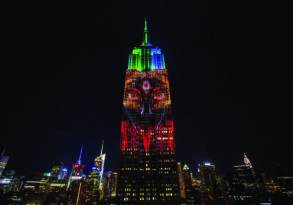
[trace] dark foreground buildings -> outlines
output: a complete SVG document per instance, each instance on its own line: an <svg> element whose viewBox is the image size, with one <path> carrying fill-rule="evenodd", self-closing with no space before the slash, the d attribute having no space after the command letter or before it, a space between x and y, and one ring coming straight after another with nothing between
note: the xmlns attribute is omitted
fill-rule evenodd
<svg viewBox="0 0 293 205"><path fill-rule="evenodd" d="M175 159L174 124L171 109L171 100L169 87L168 74L167 70L165 66L164 56L160 48L154 46L150 43L147 26L147 22L145 22L143 41L141 45L134 48L129 56L129 64L126 73L123 103L124 109L124 115L121 124L121 167L119 171L118 184L118 202L121 204L177 204L179 195L178 184L177 163Z"/></svg>

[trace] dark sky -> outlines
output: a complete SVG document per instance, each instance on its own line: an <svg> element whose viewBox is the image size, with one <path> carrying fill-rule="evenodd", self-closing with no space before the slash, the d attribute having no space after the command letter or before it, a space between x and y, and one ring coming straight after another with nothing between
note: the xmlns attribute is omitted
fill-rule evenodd
<svg viewBox="0 0 293 205"><path fill-rule="evenodd" d="M122 97L125 73L129 53L133 47L141 43L144 17L148 18L152 43L163 48L169 73L176 130L177 157L179 161L188 162L193 169L201 160L211 160L215 162L219 172L227 171L235 164L242 162L242 153L245 151L257 168L280 173L293 173L292 154L291 105L290 94L288 66L284 64L286 41L281 6L276 3L271 4L266 1L128 1L62 2L24 1L20 3L12 2L1 6L4 15L1 19L1 100L0 115L1 121L0 138L0 146L5 148L11 157L9 168L24 172L40 171L48 169L55 160L62 160L69 166L77 159L80 145L84 145L84 160L89 167L99 150L103 138L107 154L106 169L117 169L119 165L120 122L122 115Z"/></svg>

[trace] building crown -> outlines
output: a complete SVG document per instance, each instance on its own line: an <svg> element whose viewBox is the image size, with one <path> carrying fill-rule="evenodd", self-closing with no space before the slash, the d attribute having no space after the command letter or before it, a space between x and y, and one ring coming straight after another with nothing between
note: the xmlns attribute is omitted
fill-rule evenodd
<svg viewBox="0 0 293 205"><path fill-rule="evenodd" d="M161 69L165 69L165 62L163 53L162 53L160 48L152 46L149 39L149 33L148 28L147 21L145 18L144 26L144 30L143 41L140 46L134 47L132 51L129 56L128 67L128 69L133 70L140 71L147 71Z"/></svg>

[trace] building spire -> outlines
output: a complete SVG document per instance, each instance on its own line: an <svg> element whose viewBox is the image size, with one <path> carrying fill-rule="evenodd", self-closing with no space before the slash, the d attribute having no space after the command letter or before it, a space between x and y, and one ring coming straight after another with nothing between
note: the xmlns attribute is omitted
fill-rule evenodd
<svg viewBox="0 0 293 205"><path fill-rule="evenodd" d="M151 45L149 41L149 34L148 29L147 20L145 17L144 28L144 34L143 39L142 46L147 46Z"/></svg>
<svg viewBox="0 0 293 205"><path fill-rule="evenodd" d="M244 164L250 167L251 169L252 167L252 166L251 162L247 156L245 152L244 155Z"/></svg>
<svg viewBox="0 0 293 205"><path fill-rule="evenodd" d="M77 163L80 164L81 164L81 160L83 151L83 146L81 146L79 157Z"/></svg>
<svg viewBox="0 0 293 205"><path fill-rule="evenodd" d="M103 153L104 141L103 139L102 142L102 143L100 155L104 154Z"/></svg>

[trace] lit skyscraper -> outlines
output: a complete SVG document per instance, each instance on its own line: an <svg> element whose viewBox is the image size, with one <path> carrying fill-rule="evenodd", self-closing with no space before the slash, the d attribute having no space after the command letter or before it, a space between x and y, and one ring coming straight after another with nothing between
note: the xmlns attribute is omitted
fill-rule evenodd
<svg viewBox="0 0 293 205"><path fill-rule="evenodd" d="M99 193L99 197L100 201L104 196L103 176L104 174L104 167L106 155L106 153L103 153L103 149L104 143L103 141L102 144L100 154L96 157L94 161L95 165L95 170L97 173L97 178L98 182L97 187L96 187Z"/></svg>
<svg viewBox="0 0 293 205"><path fill-rule="evenodd" d="M69 189L72 182L72 181L77 180L78 180L82 179L83 175L83 172L85 167L82 163L81 158L82 160L83 147L81 147L79 155L79 157L76 163L73 164L72 170L67 183L67 189Z"/></svg>
<svg viewBox="0 0 293 205"><path fill-rule="evenodd" d="M134 48L129 56L129 63L126 71L123 103L124 113L121 125L121 150L122 154L120 171L118 177L118 201L122 204L176 204L179 197L178 183L177 164L175 158L174 125L171 109L171 101L169 85L168 74L165 64L164 56L160 48L154 46L150 43L147 22L145 21L143 40L142 44Z"/></svg>
<svg viewBox="0 0 293 205"><path fill-rule="evenodd" d="M201 190L201 199L203 204L207 204L211 203L211 201L215 200L215 189L217 184L217 180L216 169L214 164L210 162L203 162L198 165L199 178L200 176L201 184L200 188Z"/></svg>
<svg viewBox="0 0 293 205"><path fill-rule="evenodd" d="M116 198L117 194L117 182L118 176L117 172L113 172L109 171L106 175L104 181L104 189L105 191L104 196L105 200L113 202Z"/></svg>
<svg viewBox="0 0 293 205"><path fill-rule="evenodd" d="M66 173L63 172L67 170L68 169L64 168L64 166L63 162L54 162L54 163L51 170L50 175L50 180L52 181L61 180L65 178Z"/></svg>
<svg viewBox="0 0 293 205"><path fill-rule="evenodd" d="M81 158L82 160L83 147L81 147L79 157L76 163L74 164L73 165L73 176L78 177L82 177L84 169L85 166L82 163Z"/></svg>
<svg viewBox="0 0 293 205"><path fill-rule="evenodd" d="M104 166L106 155L103 151L104 142L102 142L102 145L100 153L95 159L95 166L99 176L99 189L102 190L102 180L104 172Z"/></svg>
<svg viewBox="0 0 293 205"><path fill-rule="evenodd" d="M186 197L185 204L188 205L194 205L195 203L194 194L192 184L193 175L189 167L185 164L183 167L183 176L185 192Z"/></svg>
<svg viewBox="0 0 293 205"><path fill-rule="evenodd" d="M233 169L231 183L231 196L232 194L234 200L238 200L240 201L247 200L247 201L251 200L253 201L259 193L260 190L257 184L257 181L254 169L249 159L245 153L244 152L243 160L244 164L238 165L233 166Z"/></svg>

